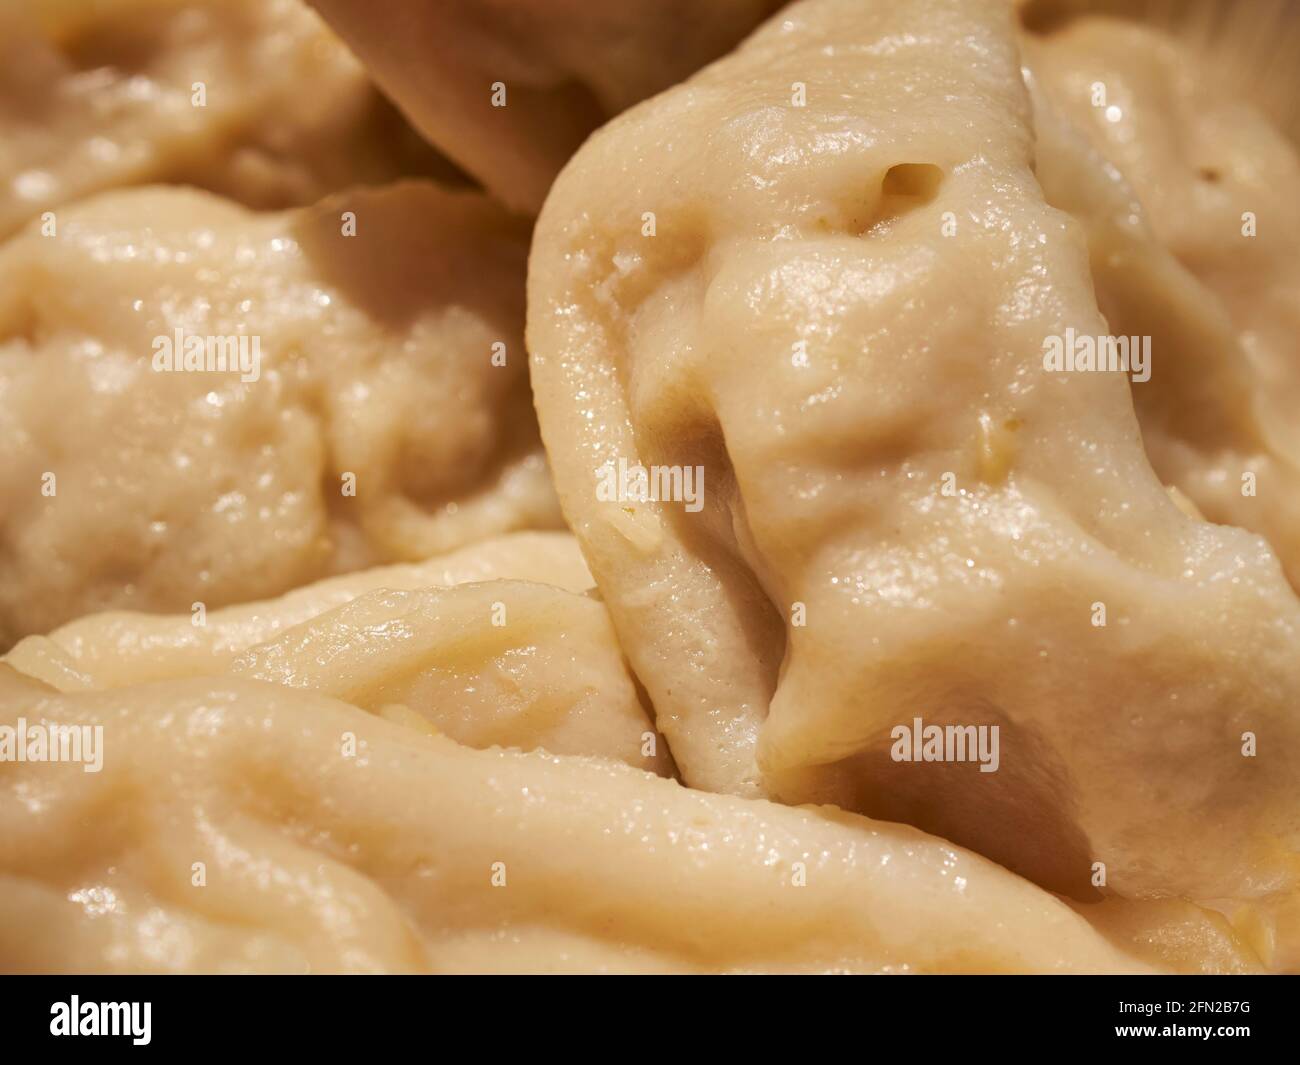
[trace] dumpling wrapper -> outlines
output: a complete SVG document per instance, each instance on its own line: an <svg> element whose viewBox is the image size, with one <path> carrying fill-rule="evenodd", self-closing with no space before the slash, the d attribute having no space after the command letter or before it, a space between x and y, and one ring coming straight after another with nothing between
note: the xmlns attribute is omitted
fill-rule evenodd
<svg viewBox="0 0 1300 1065"><path fill-rule="evenodd" d="M558 533L521 533L489 540L422 563L375 568L296 589L278 599L235 606L198 615L159 616L122 612L84 617L46 636L28 636L0 661L62 692L116 689L160 680L235 675L329 695L366 710L476 748L503 746L609 758L669 776L674 771L668 749L648 718L602 603L586 594L592 583L573 537Z"/></svg>
<svg viewBox="0 0 1300 1065"><path fill-rule="evenodd" d="M1157 474L1184 493L1209 520L1248 528L1265 536L1281 559L1293 586L1300 589L1300 204L1300 153L1249 101L1227 93L1212 51L1203 55L1158 31L1112 19L1083 19L1043 39L1028 37L1025 50L1049 110L1040 121L1039 175L1050 200L1086 222L1099 302L1115 334L1149 336L1162 357L1160 373L1133 390L1145 446ZM1065 118L1086 138L1081 146L1051 128Z"/></svg>
<svg viewBox="0 0 1300 1065"><path fill-rule="evenodd" d="M547 584L558 590L582 594L595 586L575 539L565 532L512 533L482 541L421 562L381 566L324 579L292 590L276 598L184 615L154 615L125 611L99 613L77 619L45 635L29 635L3 656L3 661L61 691L107 689L158 680L213 675L227 671L239 655L296 627L374 591L415 591L494 581L522 581Z"/></svg>
<svg viewBox="0 0 1300 1065"><path fill-rule="evenodd" d="M1050 895L983 859L903 826L872 823L860 817L691 791L642 771L600 760L471 748L375 717L325 696L246 679L168 681L104 692L61 695L0 664L0 724L13 729L20 720L103 727L103 768L91 774L75 763L0 763L0 953L9 971L82 972L685 972L718 971L1027 972L1140 972L1146 970Z"/></svg>
<svg viewBox="0 0 1300 1065"><path fill-rule="evenodd" d="M41 0L0 0L0 236L7 236L30 219L82 197L113 188L157 182L200 186L259 209L309 204L331 192L358 183L383 184L411 174L453 180L459 172L422 142L374 87L358 62L301 0ZM195 86L201 82L203 98L195 104Z"/></svg>
<svg viewBox="0 0 1300 1065"><path fill-rule="evenodd" d="M1095 897L1100 862L1107 892L1132 897L1240 898L1293 911L1300 815L1300 606L1262 539L1186 517L1168 497L1145 457L1124 374L1045 370L1046 338L1108 334L1093 295L1083 228L1046 204L1033 174L1034 130L1009 4L971 0L925 0L887 5L812 0L789 7L725 60L614 121L588 141L557 181L539 220L530 261L528 337L539 417L562 502L687 784L724 791L826 801L926 827L1068 895ZM921 717L926 725L1000 726L1000 767L893 760L893 729ZM633 466L703 466L705 506L600 499L601 468L620 459Z"/></svg>
<svg viewBox="0 0 1300 1065"><path fill-rule="evenodd" d="M32 227L0 248L0 432L7 449L0 480L0 647L87 613L113 608L179 612L262 598L329 574L382 563L423 559L511 529L556 527L560 522L531 407L522 337L526 229L481 195L406 182L383 190L356 190L307 209L260 215L199 190L145 189L104 194L61 211L55 237ZM165 369L177 330L189 338L248 338L248 363L256 337L260 358L252 372Z"/></svg>
<svg viewBox="0 0 1300 1065"><path fill-rule="evenodd" d="M652 730L602 604L581 594L593 585L575 540L565 533L519 533L490 540L423 563L383 567L318 582L271 601L228 607L199 618L117 613L82 618L47 636L28 636L0 663L65 693L130 688L163 679L248 677L340 699L425 735L442 734L470 748L504 747L597 757L670 776L675 772L666 743ZM1136 904L1112 899L1106 904L1074 907L1110 942L1139 960L1170 972L1260 972L1259 945L1213 910L1175 901ZM577 956L562 933L537 929L531 945L510 961L499 938L479 946L472 937L461 946L460 968L556 965L545 951L568 952L561 960L576 967L609 965L598 948ZM632 965L652 969L666 964L644 953ZM191 954L164 960L171 967L195 964ZM79 930L91 941L70 950L94 949L93 926ZM104 900L102 890L79 892L78 900Z"/></svg>
<svg viewBox="0 0 1300 1065"><path fill-rule="evenodd" d="M724 53L785 0L621 0L617 3L593 3L588 0L390 0L378 5L360 0L312 0L313 4L366 64L373 76L427 139L479 180L496 198L517 211L536 214L555 175L587 136L614 114L676 83Z"/></svg>

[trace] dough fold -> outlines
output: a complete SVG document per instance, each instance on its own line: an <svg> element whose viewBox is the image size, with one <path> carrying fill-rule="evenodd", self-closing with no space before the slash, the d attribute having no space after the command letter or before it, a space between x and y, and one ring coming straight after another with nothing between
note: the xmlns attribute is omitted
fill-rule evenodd
<svg viewBox="0 0 1300 1065"><path fill-rule="evenodd" d="M728 50L785 0L620 0L616 3L593 3L588 0L389 0L380 6L359 0L312 0L313 4L363 60L374 77L422 133L511 209L536 214L555 175L587 136L611 116L677 82Z"/></svg>
<svg viewBox="0 0 1300 1065"><path fill-rule="evenodd" d="M1133 391L1145 447L1159 477L1185 494L1208 520L1250 529L1265 536L1279 556L1294 587L1300 588L1300 248L1300 208L1291 191L1300 186L1300 153L1249 101L1223 91L1232 80L1212 51L1196 51L1159 31L1114 19L1088 18L1044 38L1028 37L1025 51L1041 87L1039 173L1049 200L1085 221L1099 302L1114 334L1151 336L1153 349L1161 353L1161 371ZM1055 128L1067 121L1078 134Z"/></svg>
<svg viewBox="0 0 1300 1065"><path fill-rule="evenodd" d="M1037 142L1010 6L993 0L927 0L897 5L805 0L761 28L736 53L599 130L561 173L539 219L530 260L528 337L538 414L563 505L687 784L712 790L822 801L917 825L976 850L1052 889L1077 897L1232 899L1292 934L1300 815L1300 606L1269 546L1256 535L1188 517L1167 494L1144 452L1125 373L1057 370L1044 360L1051 338L1108 336L1094 293L1084 226L1047 204L1033 172ZM895 731L920 720L927 726L999 729L1000 763L898 760ZM616 466L703 471L703 506L608 495L601 470ZM1295 938L1269 955L1275 966L1295 965ZM1176 372L1174 355L1156 349L1151 373Z"/></svg>
<svg viewBox="0 0 1300 1065"><path fill-rule="evenodd" d="M13 728L20 718L103 728L103 768L96 774L70 764L0 764L0 856L0 955L7 971L179 972L692 971L1144 972L1053 897L986 861L906 827L871 823L860 817L693 792L644 772L600 760L468 748L371 715L326 696L242 678L161 682L98 693L59 694L0 664L0 723Z"/></svg>
<svg viewBox="0 0 1300 1065"><path fill-rule="evenodd" d="M300 0L43 0L0 2L0 210L0 237L9 235L26 221L88 195L118 187L158 182L203 187L259 209L306 205L351 184L384 184L414 174L464 182L457 169L422 142L373 86L360 64Z"/></svg>
<svg viewBox="0 0 1300 1065"><path fill-rule="evenodd" d="M532 413L522 336L526 229L481 195L412 182L377 190L357 189L305 209L261 215L200 191L162 188L110 192L62 211L56 237L30 228L0 248L0 430L8 450L0 480L0 648L81 615L111 608L182 611L267 597L328 574L387 562L420 560L511 529L556 527L560 521Z"/></svg>

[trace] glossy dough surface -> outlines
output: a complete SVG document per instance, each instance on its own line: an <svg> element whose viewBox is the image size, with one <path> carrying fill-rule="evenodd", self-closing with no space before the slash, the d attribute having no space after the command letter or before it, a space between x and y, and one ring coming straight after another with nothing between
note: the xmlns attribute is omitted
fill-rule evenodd
<svg viewBox="0 0 1300 1065"><path fill-rule="evenodd" d="M479 194L405 182L383 190L358 189L307 209L261 215L197 190L155 188L103 194L61 212L56 239L32 227L0 249L0 432L9 443L0 488L8 504L0 519L0 644L103 608L187 611L196 600L209 608L272 595L333 571L430 556L503 531L559 523L529 401L522 337L522 286L527 230ZM177 372L157 368L159 336L175 351L176 330L186 337L257 337L256 380L233 371Z"/></svg>
<svg viewBox="0 0 1300 1065"><path fill-rule="evenodd" d="M0 236L7 236L23 222L83 196L111 188L154 182L196 185L262 209L306 204L354 183L380 184L409 172L454 179L456 170L420 141L374 87L360 64L300 0L42 0L0 0L0 137Z"/></svg>
<svg viewBox="0 0 1300 1065"><path fill-rule="evenodd" d="M936 831L1074 898L1095 898L1095 862L1105 864L1108 894L1251 900L1294 913L1300 774L1300 604L1264 540L1190 517L1169 498L1146 457L1124 374L1046 371L1041 353L1047 336L1108 334L1094 297L1084 226L1047 204L1033 173L1036 135L1009 8L997 2L870 4L812 0L787 8L724 61L600 130L561 174L539 222L531 255L528 341L542 428L563 504L687 784L792 801L825 800ZM932 724L1000 727L1001 768L984 775L976 765L893 761L891 730L919 717ZM676 503L604 501L597 490L601 465L621 460L645 466L702 466L712 487L699 514ZM1176 373L1179 352L1159 348L1152 375ZM1243 756L1247 733L1268 744L1267 755Z"/></svg>
<svg viewBox="0 0 1300 1065"><path fill-rule="evenodd" d="M67 0L33 9L0 2L0 437L0 970L23 972L509 972L1250 973L1300 971L1300 302L1297 149L1252 105L1197 74L1202 60L1169 35L1112 18L1071 17L1026 30L1008 0L719 0L715 3L312 0L358 58L299 0ZM1151 379L1045 368L1050 338L1149 335ZM257 374L154 368L155 341L180 335L258 338ZM998 736L997 761L897 759L895 730L918 723ZM17 735L49 728L98 730L99 765L16 759ZM607 470L672 470L691 499L609 494ZM429 141L420 145L366 71Z"/></svg>
<svg viewBox="0 0 1300 1065"><path fill-rule="evenodd" d="M1040 176L1049 194L1064 196L1087 222L1098 298L1114 333L1149 335L1168 362L1146 387L1133 390L1145 446L1158 475L1187 495L1207 519L1264 534L1279 556L1294 587L1300 586L1300 209L1293 191L1300 183L1300 163L1294 146L1256 110L1221 89L1220 73L1213 63L1153 30L1105 19L1085 19L1028 46L1026 52L1050 106L1041 123L1049 128L1067 118L1089 147L1040 152ZM1106 106L1093 106L1096 85L1104 86Z"/></svg>
<svg viewBox="0 0 1300 1065"><path fill-rule="evenodd" d="M6 767L0 815L18 828L0 838L0 951L9 970L182 971L673 971L843 969L873 971L1141 971L1060 902L987 861L903 827L699 792L605 760L465 748L326 697L249 680L172 681L108 692L62 696L38 690L0 665L0 719L11 724L18 708L68 724L102 722L113 746L113 771L52 779L34 764ZM86 848L83 825L96 822L95 847ZM357 754L342 754L352 736Z"/></svg>
<svg viewBox="0 0 1300 1065"><path fill-rule="evenodd" d="M593 3L588 0L389 0L380 6L363 0L312 0L313 4L366 63L378 81L428 139L467 170L508 207L532 214L540 208L552 179L585 137L610 117L682 79L730 49L780 4L781 0L624 0L614 3Z"/></svg>
<svg viewBox="0 0 1300 1065"><path fill-rule="evenodd" d="M0 665L0 716L103 724L105 768L6 766L0 816L22 827L0 845L0 953L17 969L313 971L570 970L1135 971L1142 969L1052 897L982 859L902 826L876 824L835 811L799 810L690 791L643 771L671 772L671 762L638 701L603 609L596 599L532 580L544 568L576 589L590 583L571 537L554 534L510 536L421 565L338 578L272 602L215 612L206 623L126 615L91 618L19 645ZM192 678L129 683L99 667L133 659L140 681L188 670ZM28 932L58 920L77 930L51 943ZM100 825L88 854L85 830Z"/></svg>

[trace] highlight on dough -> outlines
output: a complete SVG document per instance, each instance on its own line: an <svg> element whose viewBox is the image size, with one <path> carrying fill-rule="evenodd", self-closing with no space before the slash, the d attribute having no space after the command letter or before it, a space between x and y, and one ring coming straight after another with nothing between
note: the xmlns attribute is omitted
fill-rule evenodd
<svg viewBox="0 0 1300 1065"><path fill-rule="evenodd" d="M11 973L877 973L1282 974L1300 970L1300 8L1284 0L1122 3L1109 0L391 0L55 0L0 3L0 724L0 971Z"/></svg>

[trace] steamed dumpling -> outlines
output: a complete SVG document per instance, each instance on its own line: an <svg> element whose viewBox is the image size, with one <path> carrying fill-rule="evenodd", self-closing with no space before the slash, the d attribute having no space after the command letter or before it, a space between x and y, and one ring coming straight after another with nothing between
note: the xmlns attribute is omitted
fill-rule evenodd
<svg viewBox="0 0 1300 1065"><path fill-rule="evenodd" d="M1211 56L1193 53L1158 31L1112 19L1083 19L1043 39L1028 38L1027 54L1053 115L1044 115L1043 126L1062 118L1070 121L1100 158L1080 158L1087 148L1040 150L1040 174L1049 198L1086 221L1099 301L1113 333L1150 336L1162 369L1133 390L1147 452L1160 478L1182 491L1210 521L1241 526L1264 535L1279 555L1294 587L1300 588L1300 219L1294 191L1300 184L1300 157L1295 146L1246 101L1227 93Z"/></svg>
<svg viewBox="0 0 1300 1065"><path fill-rule="evenodd" d="M528 581L575 593L583 593L595 586L574 537L564 532L510 534L485 540L418 563L380 566L326 579L294 589L277 598L184 615L150 615L124 611L93 614L71 622L46 635L25 637L3 658L14 667L62 691L112 688L155 680L210 675L226 671L240 654L291 629L376 590L405 591L445 588L477 582Z"/></svg>
<svg viewBox="0 0 1300 1065"><path fill-rule="evenodd" d="M104 727L101 769L88 775L78 765L26 763L5 775L0 820L14 828L0 843L0 954L16 969L100 971L681 971L827 969L882 971L1140 971L1143 963L1107 942L1136 941L1132 934L1100 936L1051 896L982 860L904 827L691 792L617 765L670 774L668 751L644 715L601 603L580 593L592 583L572 536L516 533L432 560L337 577L271 601L216 610L200 620L121 613L84 618L46 637L28 637L0 662L0 727L24 720ZM1251 966L1251 951L1228 930L1179 914L1176 927L1223 966ZM109 831L85 810L103 802L120 812ZM43 796L38 818L15 807L35 787ZM1153 963L1178 968L1182 959L1157 951Z"/></svg>
<svg viewBox="0 0 1300 1065"><path fill-rule="evenodd" d="M102 768L89 774L76 764L26 762L5 767L0 794L0 953L10 971L101 972L537 972L864 971L879 972L1139 972L1145 969L1051 895L972 854L904 826L872 823L860 817L689 791L668 780L603 759L472 749L312 692L244 678L168 681L109 691L62 695L0 663L0 727L35 721L102 728Z"/></svg>
<svg viewBox="0 0 1300 1065"><path fill-rule="evenodd" d="M489 540L424 563L381 567L299 588L278 599L192 615L166 616L120 613L87 616L46 636L29 636L0 660L62 692L100 690L184 677L235 675L328 695L426 732L441 732L472 747L506 746L603 757L667 775L673 771L667 748L647 717L602 603L584 593L592 584L574 539L566 534L524 533Z"/></svg>
<svg viewBox="0 0 1300 1065"><path fill-rule="evenodd" d="M587 135L611 116L677 82L729 49L784 0L623 0L612 4L585 0L389 0L379 5L361 0L311 0L423 134L512 209L535 214L554 176Z"/></svg>
<svg viewBox="0 0 1300 1065"><path fill-rule="evenodd" d="M0 0L0 236L6 236L26 221L82 196L125 185L164 182L205 187L251 206L276 208L309 203L353 183L382 184L407 174L454 175L456 170L423 144L373 86L358 62L301 0L40 0Z"/></svg>
<svg viewBox="0 0 1300 1065"><path fill-rule="evenodd" d="M503 531L559 523L531 408L522 339L523 275L528 231L480 195L409 183L382 190L357 190L304 210L259 215L204 192L159 188L108 193L60 211L53 236L36 224L0 248L0 424L7 451L0 477L0 647L98 609L185 611L266 597L328 574L385 562L421 559ZM206 338L215 338L229 354L242 336L246 359L239 370L207 369ZM177 370L193 337L205 345L205 361Z"/></svg>
<svg viewBox="0 0 1300 1065"><path fill-rule="evenodd" d="M938 832L1079 899L1105 894L1247 900L1270 913L1294 911L1300 814L1300 605L1261 538L1186 516L1166 493L1143 451L1126 374L1048 369L1049 338L1103 335L1082 226L1046 204L1034 174L1035 130L1009 5L993 0L923 0L899 5L809 0L786 9L725 60L607 125L586 144L558 179L539 220L530 261L528 337L541 426L563 504L687 784L743 794L826 800ZM895 760L895 730L919 719L926 725L1000 728L1000 766ZM704 469L703 507L608 496L602 471L617 465Z"/></svg>

